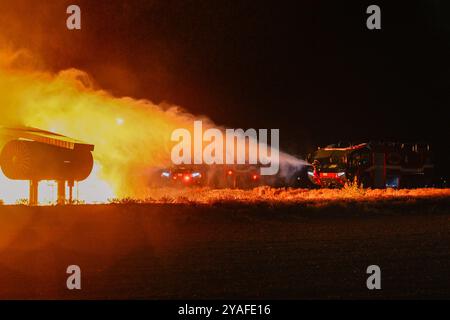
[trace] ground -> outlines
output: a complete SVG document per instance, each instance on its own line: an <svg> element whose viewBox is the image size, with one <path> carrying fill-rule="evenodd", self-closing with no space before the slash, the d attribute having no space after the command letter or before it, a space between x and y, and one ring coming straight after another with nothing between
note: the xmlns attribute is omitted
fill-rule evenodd
<svg viewBox="0 0 450 320"><path fill-rule="evenodd" d="M315 204L311 202L298 203L280 202L247 203L238 201L225 201L210 204L198 203L124 203L102 205L54 206L45 207L0 206L0 298L51 299L106 298L142 299L249 298L293 299L336 298L450 298L450 197L444 193L437 197L389 198L382 201L338 200ZM82 291L70 291L66 289L66 267L73 264L80 265L82 272ZM366 267L373 264L379 265L382 273L382 291L369 291L366 287Z"/></svg>

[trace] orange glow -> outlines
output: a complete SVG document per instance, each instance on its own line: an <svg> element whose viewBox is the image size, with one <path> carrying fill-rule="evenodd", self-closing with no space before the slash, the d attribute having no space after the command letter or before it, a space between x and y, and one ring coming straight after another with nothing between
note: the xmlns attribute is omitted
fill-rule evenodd
<svg viewBox="0 0 450 320"><path fill-rule="evenodd" d="M103 202L115 197L145 197L148 184L152 176L153 169L170 166L170 151L173 145L170 139L172 131L178 128L192 129L193 116L183 112L176 106L166 105L156 105L149 101L115 97L104 91L93 89L91 78L83 71L72 69L62 71L56 74L40 71L14 68L15 52L0 51L0 125L8 126L23 125L56 132L95 145L94 155L95 167L88 179L79 183L74 189L74 199L78 195L79 200L90 203ZM0 174L0 199L7 203L14 203L21 199L28 198L28 183L24 181L12 181ZM54 195L56 188L52 182L41 182L39 186L40 196L40 203L52 203L57 199ZM0 149L5 142L0 141Z"/></svg>
<svg viewBox="0 0 450 320"><path fill-rule="evenodd" d="M18 125L32 127L50 131L94 145L94 170L87 180L74 184L74 199L87 203L102 203L112 199L128 198L139 199L149 198L154 191L149 187L161 182L153 179L159 178L158 170L172 166L171 151L176 142L171 141L172 132L176 129L183 128L189 130L193 136L194 120L201 120L204 128L218 127L204 117L195 117L176 106L164 103L157 105L147 100L138 100L128 97L119 98L95 87L94 82L87 73L76 69L68 69L55 73L34 69L32 63L25 63L27 58L33 59L32 54L3 49L0 50L0 126L13 127ZM11 181L0 175L0 201L7 203L16 203L28 198L29 190L27 181ZM57 200L55 182L44 181L39 184L39 204L52 204ZM301 160L280 152L280 160L291 166L300 166L304 164ZM0 151L3 146L7 141L0 141ZM230 176L236 174L230 169L227 173ZM190 176L183 181L191 181Z"/></svg>

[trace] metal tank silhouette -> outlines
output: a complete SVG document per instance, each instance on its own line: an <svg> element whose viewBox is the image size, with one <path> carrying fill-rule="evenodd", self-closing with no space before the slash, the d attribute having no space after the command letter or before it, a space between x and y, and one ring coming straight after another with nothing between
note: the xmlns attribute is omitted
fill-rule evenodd
<svg viewBox="0 0 450 320"><path fill-rule="evenodd" d="M62 204L66 203L66 183L69 188L69 204L73 201L72 191L75 182L85 180L91 172L93 167L93 157L92 153L94 146L59 134L34 128L24 127L16 127L12 128L0 128L0 141L3 141L0 151L0 166L2 171L7 178L14 180L28 180L30 183L30 194L29 201L30 205L36 205L38 201L38 185L40 180L56 180L58 183L58 203Z"/></svg>

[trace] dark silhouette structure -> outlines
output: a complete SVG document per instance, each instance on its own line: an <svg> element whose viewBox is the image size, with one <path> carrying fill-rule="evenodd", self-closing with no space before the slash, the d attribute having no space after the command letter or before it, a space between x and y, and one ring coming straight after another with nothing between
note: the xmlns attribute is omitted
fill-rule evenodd
<svg viewBox="0 0 450 320"><path fill-rule="evenodd" d="M30 184L29 201L30 205L38 205L38 185L40 180L56 180L58 184L57 193L58 195L57 204L66 204L66 184L69 188L69 203L73 203L73 189L75 181L81 181L87 178L91 172L93 167L93 158L92 153L94 146L59 134L34 128L26 127L15 127L11 128L0 128L0 167L6 177L15 180L28 180Z"/></svg>

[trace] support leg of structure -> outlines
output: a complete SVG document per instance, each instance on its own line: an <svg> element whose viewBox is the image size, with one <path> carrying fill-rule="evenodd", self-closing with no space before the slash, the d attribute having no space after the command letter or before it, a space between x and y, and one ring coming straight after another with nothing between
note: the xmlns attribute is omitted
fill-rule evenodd
<svg viewBox="0 0 450 320"><path fill-rule="evenodd" d="M30 180L29 183L29 205L34 206L38 204L38 187L39 181L35 180Z"/></svg>
<svg viewBox="0 0 450 320"><path fill-rule="evenodd" d="M58 180L60 181L57 181L57 204L62 205L64 205L66 201L66 181L62 180Z"/></svg>
<svg viewBox="0 0 450 320"><path fill-rule="evenodd" d="M68 180L69 194L69 204L72 204L73 202L73 192L74 182L75 181L71 180L69 182Z"/></svg>

